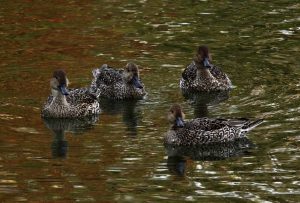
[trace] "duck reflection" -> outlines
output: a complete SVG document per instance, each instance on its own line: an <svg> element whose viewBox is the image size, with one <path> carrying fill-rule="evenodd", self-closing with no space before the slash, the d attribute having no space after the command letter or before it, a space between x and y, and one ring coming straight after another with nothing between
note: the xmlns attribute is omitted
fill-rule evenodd
<svg viewBox="0 0 300 203"><path fill-rule="evenodd" d="M184 176L186 168L187 159L191 159L197 161L212 161L223 160L232 157L237 157L245 155L250 153L249 150L254 148L255 146L250 140L246 138L242 138L234 141L234 142L223 143L202 145L196 146L183 146L165 145L165 149L168 157L167 160L167 166L170 172L180 176Z"/></svg>
<svg viewBox="0 0 300 203"><path fill-rule="evenodd" d="M186 167L186 162L187 162L185 158L180 156L168 156L167 162L167 166L170 172L171 173L180 176L184 176Z"/></svg>
<svg viewBox="0 0 300 203"><path fill-rule="evenodd" d="M210 92L190 93L184 93L183 95L186 100L191 104L194 109L194 117L198 118L203 117L207 117L208 115L208 106L211 106L216 105L228 99L230 91L220 91L216 92Z"/></svg>
<svg viewBox="0 0 300 203"><path fill-rule="evenodd" d="M65 132L70 132L74 134L81 134L92 128L94 124L98 121L99 116L98 115L94 115L94 116L85 117L81 118L63 118L59 119L51 118L43 118L43 123L44 121L45 126L51 130L54 136L53 139L51 146L52 154L53 158L65 158L67 154L68 150L68 143L66 139L65 141Z"/></svg>
<svg viewBox="0 0 300 203"><path fill-rule="evenodd" d="M104 114L115 115L122 114L122 119L124 124L126 125L128 134L132 136L136 136L137 134L137 129L138 123L141 118L141 113L137 107L138 100L119 100L100 99L99 103Z"/></svg>

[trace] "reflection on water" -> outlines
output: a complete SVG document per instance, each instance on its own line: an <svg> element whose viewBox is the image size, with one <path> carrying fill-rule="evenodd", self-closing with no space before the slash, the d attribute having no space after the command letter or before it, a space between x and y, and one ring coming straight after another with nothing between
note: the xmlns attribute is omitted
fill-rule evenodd
<svg viewBox="0 0 300 203"><path fill-rule="evenodd" d="M0 10L0 147L0 202L16 202L20 201L41 202L159 202L299 202L300 195L299 136L300 111L299 22L300 5L298 1L277 0L273 1L164 1L155 0L123 1L118 0L88 1L14 1L2 0ZM146 100L135 103L102 103L103 112L99 119L86 124L62 122L53 126L40 118L40 108L49 94L49 75L58 68L65 69L72 81L70 88L88 86L92 80L92 68L104 63L119 67L128 60L141 65L140 73L149 94ZM168 128L166 114L172 103L181 103L188 119L205 116L214 117L233 117L264 118L266 122L252 131L247 137L256 145L255 149L231 148L199 149L195 151L186 149L172 149L174 156L166 156L161 136ZM213 101L208 94L185 99L179 90L179 80L183 70L192 60L196 47L204 43L210 47L213 60L230 78L235 86L229 96ZM66 159L55 158L62 156Z"/></svg>
<svg viewBox="0 0 300 203"><path fill-rule="evenodd" d="M95 123L99 120L99 115L94 115L89 117L79 118L42 118L46 127L50 129L52 131L53 135L53 140L51 145L52 153L53 158L65 158L67 154L68 150L68 143L66 139L65 141L65 132L71 132L75 135L76 134L82 134L89 129L91 129Z"/></svg>
<svg viewBox="0 0 300 203"><path fill-rule="evenodd" d="M128 135L135 136L137 135L137 127L139 122L142 118L141 113L137 107L137 105L139 101L137 100L117 100L117 101L106 99L102 99L98 102L100 102L101 109L103 110L104 114L112 115L116 115L120 114L122 115L122 119L127 128Z"/></svg>
<svg viewBox="0 0 300 203"><path fill-rule="evenodd" d="M187 162L185 158L181 156L168 156L167 161L167 166L171 174L172 173L173 173L179 176L184 176L185 174L186 166L186 162Z"/></svg>
<svg viewBox="0 0 300 203"><path fill-rule="evenodd" d="M184 98L188 101L187 102L191 104L194 109L194 117L197 118L204 117L208 117L208 106L215 106L220 103L227 100L229 97L229 95L230 91L220 91L216 92L212 92L206 93L204 92L187 94L183 94Z"/></svg>
<svg viewBox="0 0 300 203"><path fill-rule="evenodd" d="M185 146L179 146L165 145L165 147L168 157L180 156L183 157L189 157L193 160L198 160L203 161L207 160L211 161L216 160L221 160L232 157L236 157L241 156L249 151L249 149L253 148L255 145L247 138L242 138L244 139L239 139L233 142L213 144L194 146L187 147Z"/></svg>
<svg viewBox="0 0 300 203"><path fill-rule="evenodd" d="M54 158L65 158L67 154L68 148L68 143L65 139L64 136L64 129L60 129L62 130L53 130L54 136L53 141L51 146L52 152L53 159Z"/></svg>

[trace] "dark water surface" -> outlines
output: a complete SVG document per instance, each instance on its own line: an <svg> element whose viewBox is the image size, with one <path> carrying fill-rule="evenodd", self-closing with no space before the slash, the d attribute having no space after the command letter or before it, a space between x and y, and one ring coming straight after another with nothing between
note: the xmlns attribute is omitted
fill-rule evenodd
<svg viewBox="0 0 300 203"><path fill-rule="evenodd" d="M0 173L0 201L14 202L21 201L36 201L121 202L170 202L174 201L219 202L300 202L300 128L300 62L300 2L295 0L257 1L146 1L49 1L14 1L2 0L0 10ZM71 82L70 88L89 85L92 77L91 70L105 63L122 68L128 60L141 65L141 75L149 93L145 101L117 103L104 102L101 117L74 121L43 121L40 117L40 109L49 93L49 80L54 69L61 68L65 69ZM243 149L244 143L238 143L239 149L230 146L208 149L202 148L183 153L183 157L168 157L162 142L163 133L167 131L166 113L173 102L182 104L188 119L202 112L211 117L259 117L267 120L248 135L254 147ZM215 105L195 105L184 99L179 90L179 80L182 70L192 59L196 45L207 44L211 49L214 63L220 65L232 80L235 87L227 100Z"/></svg>

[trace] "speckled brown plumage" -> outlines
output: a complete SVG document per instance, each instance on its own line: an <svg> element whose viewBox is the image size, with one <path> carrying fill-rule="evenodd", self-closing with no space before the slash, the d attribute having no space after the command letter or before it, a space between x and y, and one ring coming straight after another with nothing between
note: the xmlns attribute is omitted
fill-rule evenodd
<svg viewBox="0 0 300 203"><path fill-rule="evenodd" d="M247 119L243 118L237 119L221 119L199 118L193 119L189 121L184 122L184 126L177 126L175 121L179 119L183 120L183 117L176 116L183 114L175 111L178 109L175 104L175 108L171 107L168 118L172 125L170 130L166 134L164 139L164 143L168 144L177 145L196 145L212 143L219 143L232 141L239 138L243 138L247 132L255 127L264 121L260 119L255 121L251 121Z"/></svg>
<svg viewBox="0 0 300 203"><path fill-rule="evenodd" d="M90 93L88 88L82 88L69 90L68 95L64 95L60 90L61 85L67 86L67 79L65 73L62 71L55 71L50 83L51 87L52 93L47 99L41 112L41 116L45 118L75 118L88 116L100 113L100 107L98 102L96 96Z"/></svg>
<svg viewBox="0 0 300 203"><path fill-rule="evenodd" d="M180 87L184 93L200 92L223 91L229 90L232 88L232 84L228 76L222 71L220 67L215 66L210 62L211 58L207 46L200 46L197 51L196 57L192 63L186 67L182 74L180 82ZM211 74L199 74L200 71L205 69Z"/></svg>
<svg viewBox="0 0 300 203"><path fill-rule="evenodd" d="M108 66L105 63L102 67L93 71L94 78L91 84L90 88L91 92L96 94L98 98L104 98L120 100L125 99L143 99L146 94L145 88L139 77L138 69L131 68L125 67L125 69L115 69ZM132 81L127 81L125 76L129 73L137 77L139 83L142 87L136 87Z"/></svg>
<svg viewBox="0 0 300 203"><path fill-rule="evenodd" d="M184 93L193 92L200 92L221 91L226 91L231 89L232 88L232 84L229 78L228 77L219 67L215 66L209 67L209 70L214 78L208 78L200 77L202 78L197 78L197 68L194 61L191 64L187 66L187 68L183 71L181 80L180 81L180 87Z"/></svg>

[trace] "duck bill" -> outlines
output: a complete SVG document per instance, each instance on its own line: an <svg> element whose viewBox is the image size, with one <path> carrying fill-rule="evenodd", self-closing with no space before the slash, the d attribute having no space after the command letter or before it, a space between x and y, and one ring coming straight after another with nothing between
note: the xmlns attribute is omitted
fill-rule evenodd
<svg viewBox="0 0 300 203"><path fill-rule="evenodd" d="M139 80L140 79L136 76L133 76L132 80L133 84L136 88L138 88L142 89L143 87Z"/></svg>
<svg viewBox="0 0 300 203"><path fill-rule="evenodd" d="M65 85L60 85L59 88L60 92L64 95L69 95L69 91L67 89Z"/></svg>
<svg viewBox="0 0 300 203"><path fill-rule="evenodd" d="M205 67L211 67L211 65L209 61L209 58L205 58L203 61L204 68Z"/></svg>
<svg viewBox="0 0 300 203"><path fill-rule="evenodd" d="M176 120L176 126L179 127L184 127L184 122L182 118L181 117L177 117Z"/></svg>

